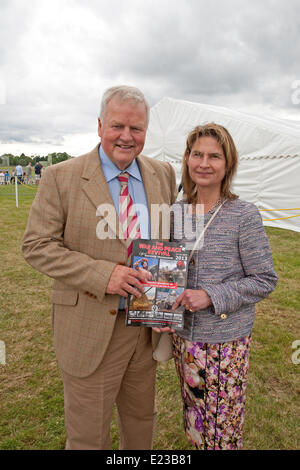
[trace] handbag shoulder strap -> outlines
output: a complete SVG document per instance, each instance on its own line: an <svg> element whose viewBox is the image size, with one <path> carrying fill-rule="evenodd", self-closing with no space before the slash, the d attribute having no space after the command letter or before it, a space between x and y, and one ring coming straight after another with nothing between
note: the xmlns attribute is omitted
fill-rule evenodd
<svg viewBox="0 0 300 470"><path fill-rule="evenodd" d="M197 246L203 237L205 232L221 208L225 203L227 200L226 198L214 212L210 218L207 223L204 227L195 243L191 252L189 256L188 263L189 263L192 257Z"/></svg>

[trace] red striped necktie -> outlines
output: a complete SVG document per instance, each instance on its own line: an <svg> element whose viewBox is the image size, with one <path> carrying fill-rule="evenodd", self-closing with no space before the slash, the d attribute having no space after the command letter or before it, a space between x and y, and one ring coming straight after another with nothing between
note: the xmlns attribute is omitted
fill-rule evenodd
<svg viewBox="0 0 300 470"><path fill-rule="evenodd" d="M124 239L126 243L128 255L128 259L131 256L133 243L133 239L137 238L141 238L140 227L136 211L131 197L128 188L128 184L129 174L127 172L119 174L118 179L120 182L121 186L119 204L119 218Z"/></svg>

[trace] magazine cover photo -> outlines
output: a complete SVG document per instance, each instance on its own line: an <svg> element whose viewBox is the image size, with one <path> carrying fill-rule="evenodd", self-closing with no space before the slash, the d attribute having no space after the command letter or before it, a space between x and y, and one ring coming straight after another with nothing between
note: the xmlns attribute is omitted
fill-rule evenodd
<svg viewBox="0 0 300 470"><path fill-rule="evenodd" d="M175 329L179 329L183 327L183 316L184 308L180 307L173 311L173 306L177 298L183 291L186 286L187 263L189 253L185 245L172 242L153 241L138 239L133 242L132 263L132 268L139 270L143 270L147 272L147 282L144 283L144 292L139 299L133 296L129 296L126 315L126 325L131 326L136 326L163 327L168 326Z"/></svg>

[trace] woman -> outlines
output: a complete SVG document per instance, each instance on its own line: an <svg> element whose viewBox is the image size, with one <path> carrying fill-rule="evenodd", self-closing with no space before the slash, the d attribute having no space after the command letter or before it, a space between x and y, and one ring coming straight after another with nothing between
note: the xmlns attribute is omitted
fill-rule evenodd
<svg viewBox="0 0 300 470"><path fill-rule="evenodd" d="M172 225L172 240L190 241L188 230L197 230L196 205L203 204L205 227L215 212L215 217L207 228L201 244L196 247L189 264L187 288L177 299L174 309L180 305L185 306L185 316L184 329L173 334L174 357L182 393L185 431L189 440L198 449L242 449L242 429L245 411L246 383L251 335L255 313L255 304L267 296L276 287L277 277L273 267L271 251L258 209L252 204L241 200L231 192L230 186L237 167L238 155L232 138L224 127L214 124L207 124L195 128L188 136L183 162L182 181L185 199L175 204L181 207L183 217L174 218Z"/></svg>

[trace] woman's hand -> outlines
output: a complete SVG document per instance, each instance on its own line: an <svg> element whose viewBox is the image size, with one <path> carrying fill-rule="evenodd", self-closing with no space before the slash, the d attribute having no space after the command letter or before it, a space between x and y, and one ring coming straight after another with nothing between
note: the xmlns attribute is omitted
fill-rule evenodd
<svg viewBox="0 0 300 470"><path fill-rule="evenodd" d="M174 304L172 309L174 310L180 306L184 306L186 310L193 312L200 310L203 310L212 305L212 302L206 291L202 290L198 290L186 289L177 299Z"/></svg>

